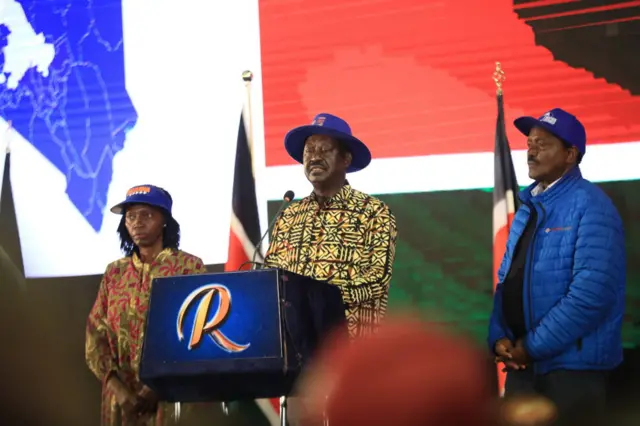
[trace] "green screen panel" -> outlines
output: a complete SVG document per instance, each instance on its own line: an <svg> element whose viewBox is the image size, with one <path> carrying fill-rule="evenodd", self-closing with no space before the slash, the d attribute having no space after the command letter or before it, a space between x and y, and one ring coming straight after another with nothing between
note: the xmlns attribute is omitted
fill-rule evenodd
<svg viewBox="0 0 640 426"><path fill-rule="evenodd" d="M389 307L391 312L399 312L409 309L416 311L470 334L480 342L486 338L487 325L492 305L492 190L478 189L473 190L376 195L389 205L397 220L399 236L390 295ZM599 183L616 204L625 224L627 255L627 303L623 333L625 346L640 346L640 263L632 259L640 259L640 181ZM280 202L269 202L269 213L271 218L278 209Z"/></svg>

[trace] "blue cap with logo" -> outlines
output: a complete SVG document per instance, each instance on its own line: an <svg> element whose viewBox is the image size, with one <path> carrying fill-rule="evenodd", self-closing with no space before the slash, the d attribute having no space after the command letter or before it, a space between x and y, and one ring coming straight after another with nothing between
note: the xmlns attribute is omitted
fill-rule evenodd
<svg viewBox="0 0 640 426"><path fill-rule="evenodd" d="M137 204L144 204L160 208L170 214L171 214L172 204L172 199L168 192L158 186L148 185L140 185L130 188L127 192L125 200L111 208L111 212L123 215L128 205Z"/></svg>
<svg viewBox="0 0 640 426"><path fill-rule="evenodd" d="M584 127L580 121L573 115L559 108L554 108L537 119L533 117L525 116L514 120L515 127L524 135L528 136L532 128L539 127L544 129L566 143L575 147L580 153L584 155L586 150L586 132Z"/></svg>
<svg viewBox="0 0 640 426"><path fill-rule="evenodd" d="M334 115L325 113L320 113L315 116L311 124L298 127L289 131L285 137L285 147L290 156L299 163L303 164L303 158L304 146L308 138L313 135L325 135L341 141L350 152L352 156L352 160L351 164L346 171L348 173L359 171L367 167L371 160L371 153L365 144L353 135L350 127L346 121Z"/></svg>

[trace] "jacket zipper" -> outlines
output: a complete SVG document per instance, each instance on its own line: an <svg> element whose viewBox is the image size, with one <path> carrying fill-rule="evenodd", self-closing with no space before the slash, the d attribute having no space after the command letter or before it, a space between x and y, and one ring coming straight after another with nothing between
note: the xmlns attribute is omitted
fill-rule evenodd
<svg viewBox="0 0 640 426"><path fill-rule="evenodd" d="M524 235L520 235L520 236L514 245L514 249L511 253L511 257L510 262L504 276L505 278L508 277L511 271L513 264L513 256L521 238ZM500 313L500 319L503 326L507 329L506 322L503 311L501 308ZM525 203L530 210L534 208L531 204ZM529 217L531 217L531 212L529 212ZM502 282L503 284L504 282L504 278ZM513 334L511 333L506 333L509 334Z"/></svg>
<svg viewBox="0 0 640 426"><path fill-rule="evenodd" d="M546 210L542 204L538 204L542 212L541 220L536 225L530 247L531 249L531 253L529 257L528 273L527 274L528 278L527 282L528 282L529 310L529 328L533 327L534 318L533 313L533 303L532 290L531 279L533 267L533 263L535 254L535 245L538 231L540 227L544 222L546 218ZM533 366L533 373L536 374L536 365L534 361ZM535 209L535 202L529 207Z"/></svg>
<svg viewBox="0 0 640 426"><path fill-rule="evenodd" d="M519 241L522 237L522 235L521 235L516 242L514 246L514 250L511 253L511 258L508 267L505 272L504 277L501 283L504 284L506 277L508 277L511 271L513 264L513 255L515 252L515 247L517 247ZM501 323L506 330L508 330L508 327L507 327L503 309L501 306L500 313L500 319ZM511 338L512 333L507 332L507 337ZM505 249L506 251L506 246Z"/></svg>

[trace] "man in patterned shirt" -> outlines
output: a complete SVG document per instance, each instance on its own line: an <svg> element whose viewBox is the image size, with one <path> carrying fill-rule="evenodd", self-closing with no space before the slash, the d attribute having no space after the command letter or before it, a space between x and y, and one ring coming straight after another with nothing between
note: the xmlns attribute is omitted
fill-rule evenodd
<svg viewBox="0 0 640 426"><path fill-rule="evenodd" d="M270 267L277 267L322 281L326 281L339 287L346 307L346 313L350 335L354 337L368 334L374 330L386 313L389 287L394 259L397 232L395 218L387 206L382 201L352 188L346 179L346 174L364 169L371 162L371 155L367 147L351 134L351 129L345 121L335 116L323 113L316 116L311 125L303 126L291 130L285 137L285 148L291 157L304 165L304 172L314 189L310 195L286 208L275 223L265 264Z"/></svg>

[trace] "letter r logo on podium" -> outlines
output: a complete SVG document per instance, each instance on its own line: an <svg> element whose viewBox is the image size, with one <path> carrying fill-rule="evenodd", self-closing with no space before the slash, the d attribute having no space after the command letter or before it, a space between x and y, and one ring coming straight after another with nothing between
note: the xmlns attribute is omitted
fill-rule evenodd
<svg viewBox="0 0 640 426"><path fill-rule="evenodd" d="M224 324L231 310L231 294L229 290L226 286L218 284L209 284L196 289L187 296L183 302L178 313L176 326L179 341L184 341L184 335L183 330L186 315L190 307L196 303L196 299L200 298L200 301L195 312L190 340L187 348L190 350L198 346L201 342L204 334L208 334L217 345L223 350L230 353L238 353L247 349L251 343L243 344L239 344L233 341L223 334L220 329ZM208 321L212 303L216 294L218 295L218 301L217 308Z"/></svg>

